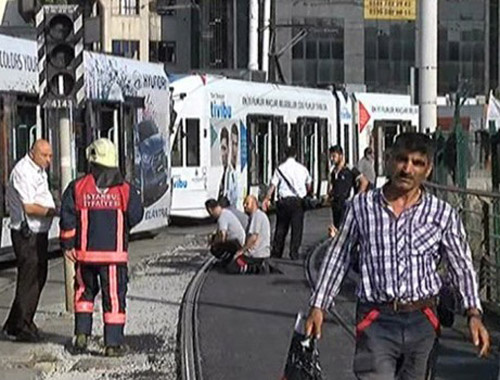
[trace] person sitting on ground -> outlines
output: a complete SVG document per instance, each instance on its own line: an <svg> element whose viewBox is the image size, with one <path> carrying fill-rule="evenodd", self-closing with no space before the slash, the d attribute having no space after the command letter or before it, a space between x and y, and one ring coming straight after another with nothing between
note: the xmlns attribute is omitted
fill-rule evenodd
<svg viewBox="0 0 500 380"><path fill-rule="evenodd" d="M241 224L245 231L248 225L249 216L234 206L231 205L228 198L224 196L220 196L217 201L222 208L228 210L234 214L237 218Z"/></svg>
<svg viewBox="0 0 500 380"><path fill-rule="evenodd" d="M210 241L210 250L213 255L224 263L231 260L238 250L240 250L245 242L245 231L237 217L229 210L221 207L220 203L214 199L208 199L205 204L207 211L217 222L217 229Z"/></svg>
<svg viewBox="0 0 500 380"><path fill-rule="evenodd" d="M259 208L257 199L252 195L245 197L244 206L245 212L249 215L250 219L246 234L246 239L245 243L241 249L237 251L232 261L227 265L226 269L228 273L239 274L264 274L270 271L268 260L270 256L270 223L266 214Z"/></svg>

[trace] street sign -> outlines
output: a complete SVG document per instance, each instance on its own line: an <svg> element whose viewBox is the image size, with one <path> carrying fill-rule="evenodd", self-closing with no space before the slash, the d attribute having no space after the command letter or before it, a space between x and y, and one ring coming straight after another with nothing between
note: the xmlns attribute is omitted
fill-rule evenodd
<svg viewBox="0 0 500 380"><path fill-rule="evenodd" d="M416 20L416 0L364 0L364 19L393 20Z"/></svg>

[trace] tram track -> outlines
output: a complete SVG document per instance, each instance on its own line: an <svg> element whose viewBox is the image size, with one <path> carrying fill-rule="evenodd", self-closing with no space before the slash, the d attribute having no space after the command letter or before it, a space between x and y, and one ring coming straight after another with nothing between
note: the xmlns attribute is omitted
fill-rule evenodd
<svg viewBox="0 0 500 380"><path fill-rule="evenodd" d="M185 291L182 302L180 311L179 330L178 338L179 344L179 356L180 380L202 380L201 356L198 338L198 323L197 319L198 309L198 300L201 289L209 272L216 260L214 257L209 257L203 264L193 277Z"/></svg>
<svg viewBox="0 0 500 380"><path fill-rule="evenodd" d="M330 239L323 241L315 246L306 257L304 264L305 275L311 289L315 286L319 276L319 271L326 252L325 252L330 242ZM355 343L355 334L351 323L345 320L335 308L330 308L327 313L333 318L349 337Z"/></svg>

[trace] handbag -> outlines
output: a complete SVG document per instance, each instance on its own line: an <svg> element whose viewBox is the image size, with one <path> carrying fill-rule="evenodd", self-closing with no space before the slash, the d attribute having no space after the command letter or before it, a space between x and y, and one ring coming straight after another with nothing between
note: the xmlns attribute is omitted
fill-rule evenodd
<svg viewBox="0 0 500 380"><path fill-rule="evenodd" d="M320 204L320 201L314 197L308 194L304 197L300 197L300 196L295 188L288 179L282 172L278 167L277 170L280 175L286 183L288 186L297 197L301 198L303 210L309 210L317 208Z"/></svg>
<svg viewBox="0 0 500 380"><path fill-rule="evenodd" d="M29 227L26 217L24 212L22 213L23 217L20 227L20 233L23 238L28 239L32 236L33 233Z"/></svg>
<svg viewBox="0 0 500 380"><path fill-rule="evenodd" d="M304 323L304 317L302 313L298 313L297 319L288 352L284 372L281 380L323 380L322 371L319 359L319 352L317 346L317 340L311 337L305 336L303 327Z"/></svg>

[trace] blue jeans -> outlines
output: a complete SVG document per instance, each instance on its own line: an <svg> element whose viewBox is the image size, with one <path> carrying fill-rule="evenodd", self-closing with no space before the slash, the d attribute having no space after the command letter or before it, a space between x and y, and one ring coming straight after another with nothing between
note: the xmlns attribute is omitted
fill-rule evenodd
<svg viewBox="0 0 500 380"><path fill-rule="evenodd" d="M434 310L430 308L409 312L394 312L388 307L377 308L376 305L359 303L357 310L357 321L356 334L357 338L353 369L357 379L364 380L425 380L428 367L433 361L434 349L436 345L439 333L439 323Z"/></svg>

